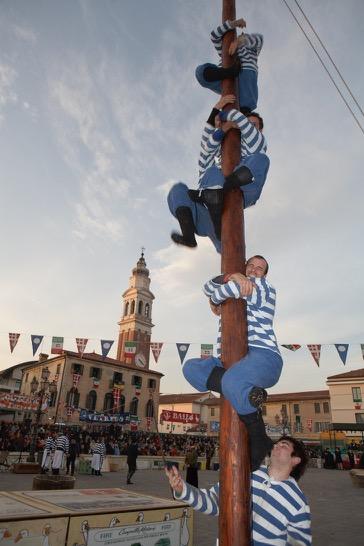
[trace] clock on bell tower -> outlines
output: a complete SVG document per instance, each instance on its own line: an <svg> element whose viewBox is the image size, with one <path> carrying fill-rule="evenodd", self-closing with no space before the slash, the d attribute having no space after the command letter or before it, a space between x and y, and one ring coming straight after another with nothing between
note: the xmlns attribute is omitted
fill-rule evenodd
<svg viewBox="0 0 364 546"><path fill-rule="evenodd" d="M129 280L129 288L122 294L123 302L123 311L121 319L118 323L119 327L119 332L117 354L117 359L128 364L134 364L136 368L149 370L149 362L151 331L154 326L151 319L152 315L152 305L154 298L154 294L149 289L151 281L144 257L144 248L136 265L132 271L132 275ZM136 342L136 351L134 357L125 357L124 352L125 342L130 341Z"/></svg>

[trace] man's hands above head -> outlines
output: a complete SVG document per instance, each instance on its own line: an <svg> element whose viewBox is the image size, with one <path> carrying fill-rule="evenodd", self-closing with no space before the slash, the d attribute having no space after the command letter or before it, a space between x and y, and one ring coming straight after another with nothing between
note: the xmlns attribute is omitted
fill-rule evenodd
<svg viewBox="0 0 364 546"><path fill-rule="evenodd" d="M169 481L171 488L179 495L182 493L183 489L183 483L184 483L181 475L175 466L173 466L169 470L166 466L165 469L165 473Z"/></svg>

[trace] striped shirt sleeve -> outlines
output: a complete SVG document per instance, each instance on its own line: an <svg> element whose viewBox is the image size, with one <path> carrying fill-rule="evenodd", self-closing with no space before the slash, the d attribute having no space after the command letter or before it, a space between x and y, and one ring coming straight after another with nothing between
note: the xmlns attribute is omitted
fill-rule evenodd
<svg viewBox="0 0 364 546"><path fill-rule="evenodd" d="M308 505L306 504L293 516L288 524L287 533L287 544L297 546L308 546L312 544L310 510Z"/></svg>
<svg viewBox="0 0 364 546"><path fill-rule="evenodd" d="M267 148L267 144L265 138L261 132L249 121L247 117L237 110L232 108L227 115L227 120L235 122L238 126L241 132L241 137L242 143L246 149L247 153L250 154L261 152L266 152Z"/></svg>
<svg viewBox="0 0 364 546"><path fill-rule="evenodd" d="M263 46L263 35L261 34L256 33L250 34L244 33L245 41L244 46L247 48L256 50L257 54L258 56Z"/></svg>
<svg viewBox="0 0 364 546"><path fill-rule="evenodd" d="M176 499L184 501L194 509L208 515L219 516L219 483L216 484L209 489L198 489L184 482L183 490L181 495L174 494Z"/></svg>
<svg viewBox="0 0 364 546"><path fill-rule="evenodd" d="M222 38L227 31L232 30L232 27L229 21L225 21L222 25L220 25L213 30L212 31L210 35L211 39L212 42L219 56L221 57L222 53Z"/></svg>
<svg viewBox="0 0 364 546"><path fill-rule="evenodd" d="M221 141L224 135L222 131L214 128L214 127L207 123L204 127L201 139L200 152L198 164L199 168L199 179L201 179L206 170L214 164L215 157L219 155L220 149Z"/></svg>

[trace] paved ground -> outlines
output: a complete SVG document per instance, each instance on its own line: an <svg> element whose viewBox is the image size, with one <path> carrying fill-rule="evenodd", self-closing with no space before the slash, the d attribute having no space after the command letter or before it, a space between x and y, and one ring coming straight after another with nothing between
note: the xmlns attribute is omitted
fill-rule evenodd
<svg viewBox="0 0 364 546"><path fill-rule="evenodd" d="M309 469L302 480L302 485L311 507L313 526L313 546L363 546L364 542L363 534L364 526L364 488L353 488L348 471L316 469ZM128 486L133 491L163 497L170 498L170 489L162 471L154 470L141 470L133 477L134 485ZM215 546L215 541L217 534L217 519L197 513L194 522L194 546ZM77 476L76 488L115 487L125 487L125 474L115 473L106 473L101 477L83 475ZM0 489L9 491L31 489L33 476L29 475L19 475L8 473L0 473ZM213 471L199 471L200 487L210 487L218 478L218 473Z"/></svg>

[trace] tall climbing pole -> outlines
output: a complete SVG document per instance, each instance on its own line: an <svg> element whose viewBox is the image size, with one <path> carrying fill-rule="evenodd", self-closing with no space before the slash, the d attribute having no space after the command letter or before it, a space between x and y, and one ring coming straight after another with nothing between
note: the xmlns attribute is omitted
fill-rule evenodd
<svg viewBox="0 0 364 546"><path fill-rule="evenodd" d="M250 486L250 461L248 435L245 425L241 422L228 401L222 399L220 419L220 486L219 546L251 546ZM243 228L244 224L242 196L240 188L226 192L222 220L222 243L221 266L222 273L245 272L245 241ZM248 352L247 335L246 302L242 300L228 299L222 306L221 324L222 328L222 356L224 367L228 368ZM229 130L225 137L222 146L222 168L224 176L230 175L240 161L240 132L236 130ZM224 34L222 48L222 57L223 67L228 67L233 62L228 52L229 46L236 36L236 30ZM223 0L222 21L236 19L235 0ZM234 94L238 98L236 79L223 80L223 95ZM238 109L238 102L233 106Z"/></svg>

